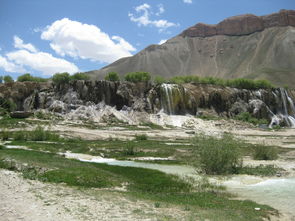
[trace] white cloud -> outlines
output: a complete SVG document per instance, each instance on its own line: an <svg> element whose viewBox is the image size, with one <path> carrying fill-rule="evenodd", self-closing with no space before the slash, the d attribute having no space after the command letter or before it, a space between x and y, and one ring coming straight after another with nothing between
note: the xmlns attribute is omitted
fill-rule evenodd
<svg viewBox="0 0 295 221"><path fill-rule="evenodd" d="M167 39L163 39L159 41L161 42L157 43L160 45L166 43Z"/></svg>
<svg viewBox="0 0 295 221"><path fill-rule="evenodd" d="M192 0L183 0L183 2L188 4L192 4Z"/></svg>
<svg viewBox="0 0 295 221"><path fill-rule="evenodd" d="M18 49L25 49L31 52L35 52L33 53L37 52L37 49L31 44L24 44L22 38L21 40L18 36L14 36L14 47Z"/></svg>
<svg viewBox="0 0 295 221"><path fill-rule="evenodd" d="M110 63L120 58L130 56L132 55L131 52L136 50L131 44L126 41L121 37L117 36L113 36L111 37L107 34L101 31L97 26L93 25L84 24L77 21L73 21L67 18L55 21L42 32L41 37L43 40L47 40L51 41L50 45L53 50L58 54L62 56L67 55L76 58L89 59L93 61L97 61Z"/></svg>
<svg viewBox="0 0 295 221"><path fill-rule="evenodd" d="M27 69L32 69L40 72L45 75L50 75L54 74L58 72L65 72L74 73L79 71L78 67L74 64L63 59L55 57L48 53L44 52L40 52L31 44L24 44L23 40L16 36L14 36L14 47L20 50L18 50L6 53L6 57L0 56L0 67L4 69L5 71L10 72L21 73L28 72Z"/></svg>
<svg viewBox="0 0 295 221"><path fill-rule="evenodd" d="M161 4L159 4L158 7L158 13L157 11L156 15L159 16L165 12L164 6Z"/></svg>
<svg viewBox="0 0 295 221"><path fill-rule="evenodd" d="M136 14L140 14L141 12L141 15L138 15L138 17L132 13L129 13L128 15L131 21L137 23L138 26L149 26L159 28L160 33L161 32L170 27L177 26L179 26L180 25L163 19L157 20L151 20L151 18L150 18L153 13L151 10L151 6L146 3L143 4L136 7L135 8ZM165 11L163 5L159 5L159 12L156 13L156 15L160 15L161 14Z"/></svg>
<svg viewBox="0 0 295 221"><path fill-rule="evenodd" d="M78 67L74 64L63 59L57 58L52 56L51 54L43 52L38 52L34 53L26 50L18 50L16 51L7 53L6 55L9 60L15 64L22 67L27 66L37 71L43 72L41 73L45 75L50 75L54 74L58 72L65 72L74 73L79 71Z"/></svg>
<svg viewBox="0 0 295 221"><path fill-rule="evenodd" d="M25 69L22 67L9 61L4 57L0 55L0 67L4 69L7 72L25 72Z"/></svg>

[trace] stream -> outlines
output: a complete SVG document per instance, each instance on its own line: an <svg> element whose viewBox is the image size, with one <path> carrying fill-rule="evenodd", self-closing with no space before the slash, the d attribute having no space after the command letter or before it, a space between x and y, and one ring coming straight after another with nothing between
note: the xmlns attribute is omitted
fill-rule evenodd
<svg viewBox="0 0 295 221"><path fill-rule="evenodd" d="M220 180L214 178L209 180L225 186L226 186L229 192L237 194L238 197L255 201L255 202L268 205L294 217L295 220L295 177L287 178L268 178L245 175L237 175L229 178ZM197 176L194 168L189 166L177 165L167 165L161 164L140 162L128 161L123 161L112 159L108 159L100 157L97 157L85 154L80 154L67 152L62 154L67 158L76 159L84 162L101 163L105 163L109 165L136 167L152 169L158 170L163 172L180 176Z"/></svg>

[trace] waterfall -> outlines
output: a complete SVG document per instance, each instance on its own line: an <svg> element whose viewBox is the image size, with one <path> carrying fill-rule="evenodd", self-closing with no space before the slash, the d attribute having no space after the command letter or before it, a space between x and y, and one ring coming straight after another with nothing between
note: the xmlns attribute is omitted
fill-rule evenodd
<svg viewBox="0 0 295 221"><path fill-rule="evenodd" d="M185 114L187 110L187 97L185 87L184 89L181 85L173 84L167 84L165 83L161 85L160 90L161 102L161 106L164 112L170 115L179 114Z"/></svg>
<svg viewBox="0 0 295 221"><path fill-rule="evenodd" d="M274 124L278 124L279 120L280 119L285 122L285 123L288 127L295 128L295 108L294 103L292 99L289 95L287 91L283 88L280 88L274 92L273 93L275 97L276 103L277 113L273 115L271 124L269 125L271 126Z"/></svg>

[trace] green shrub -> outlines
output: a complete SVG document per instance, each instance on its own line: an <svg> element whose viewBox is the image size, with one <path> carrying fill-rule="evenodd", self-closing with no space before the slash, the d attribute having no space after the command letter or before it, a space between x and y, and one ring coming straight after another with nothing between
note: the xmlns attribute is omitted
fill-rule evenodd
<svg viewBox="0 0 295 221"><path fill-rule="evenodd" d="M252 115L248 112L245 112L241 113L234 117L235 120L238 120L251 123L255 125L262 124L268 124L268 121L265 119L258 119L254 117L252 117Z"/></svg>
<svg viewBox="0 0 295 221"><path fill-rule="evenodd" d="M55 141L60 139L59 135L51 132L49 131L44 130L41 126L39 126L33 131L31 131L33 132L29 134L29 139L33 141Z"/></svg>
<svg viewBox="0 0 295 221"><path fill-rule="evenodd" d="M27 131L18 131L13 134L13 139L17 141L24 141L28 139L28 135Z"/></svg>
<svg viewBox="0 0 295 221"><path fill-rule="evenodd" d="M226 84L227 84L227 86L243 89L247 89L251 90L258 89L263 89L272 88L274 87L269 81L265 80L255 80L247 79L239 78L241 79L236 79L228 80Z"/></svg>
<svg viewBox="0 0 295 221"><path fill-rule="evenodd" d="M205 77L200 79L200 83L212 84L217 85L225 85L225 80L219 78L211 77Z"/></svg>
<svg viewBox="0 0 295 221"><path fill-rule="evenodd" d="M140 134L142 135L137 135L135 136L135 140L140 141L145 140L149 139L148 138L146 134Z"/></svg>
<svg viewBox="0 0 295 221"><path fill-rule="evenodd" d="M11 112L15 110L16 109L16 105L12 100L3 98L0 97L0 108L4 110L1 111L6 112Z"/></svg>
<svg viewBox="0 0 295 221"><path fill-rule="evenodd" d="M3 77L3 79L5 83L9 83L14 82L13 78L11 76L7 75Z"/></svg>
<svg viewBox="0 0 295 221"><path fill-rule="evenodd" d="M105 76L105 80L110 81L119 81L120 79L118 73L114 72L110 72Z"/></svg>
<svg viewBox="0 0 295 221"><path fill-rule="evenodd" d="M196 83L200 82L200 78L197 76L193 76L187 75L189 76L177 76L173 77L170 79L169 80L170 83L178 84L189 83Z"/></svg>
<svg viewBox="0 0 295 221"><path fill-rule="evenodd" d="M6 130L2 130L1 134L0 132L1 138L1 140L5 141L9 139L10 137L11 132L10 134L10 132Z"/></svg>
<svg viewBox="0 0 295 221"><path fill-rule="evenodd" d="M166 83L166 79L164 77L160 76L155 76L154 81L155 84L159 84Z"/></svg>
<svg viewBox="0 0 295 221"><path fill-rule="evenodd" d="M273 147L269 147L260 145L261 146L256 146L254 150L253 158L256 160L274 160L278 158L278 152L277 148Z"/></svg>
<svg viewBox="0 0 295 221"><path fill-rule="evenodd" d="M214 137L210 137L202 135L197 135L194 139L194 144L197 149L197 154L199 157L199 166L204 173L209 174L229 174L236 173L242 165L241 155L240 153L239 146L240 146L239 142L229 135L225 135L219 139Z"/></svg>
<svg viewBox="0 0 295 221"><path fill-rule="evenodd" d="M73 74L75 75L70 76L70 80L89 80L90 78L87 74L83 73L79 73L81 72L77 73Z"/></svg>
<svg viewBox="0 0 295 221"><path fill-rule="evenodd" d="M247 167L240 168L238 173L241 174L253 175L258 176L273 176L277 174L281 169L272 165L260 165L255 167L249 166L245 166Z"/></svg>
<svg viewBox="0 0 295 221"><path fill-rule="evenodd" d="M70 77L69 73L65 72L63 73L57 73L53 75L52 80L54 84L59 85L61 84L65 84L69 83L70 79Z"/></svg>
<svg viewBox="0 0 295 221"><path fill-rule="evenodd" d="M22 75L17 78L17 81L22 82L28 81L33 82L46 82L48 79L43 78L39 77L35 77L29 74L29 73L25 73L27 74Z"/></svg>
<svg viewBox="0 0 295 221"><path fill-rule="evenodd" d="M134 156L136 153L134 142L130 141L128 142L127 142L126 146L123 152L124 155L129 156Z"/></svg>
<svg viewBox="0 0 295 221"><path fill-rule="evenodd" d="M130 72L125 75L125 80L131 82L135 83L140 82L148 82L151 78L150 74L147 72Z"/></svg>

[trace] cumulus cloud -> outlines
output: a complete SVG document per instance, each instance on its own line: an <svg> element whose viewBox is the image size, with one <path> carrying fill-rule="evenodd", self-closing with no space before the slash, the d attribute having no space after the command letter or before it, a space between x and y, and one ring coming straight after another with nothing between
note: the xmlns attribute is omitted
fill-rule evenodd
<svg viewBox="0 0 295 221"><path fill-rule="evenodd" d="M188 4L192 4L192 0L183 0L183 2Z"/></svg>
<svg viewBox="0 0 295 221"><path fill-rule="evenodd" d="M42 72L42 74L46 75L50 75L54 74L58 72L65 72L74 73L79 71L78 67L74 64L63 59L57 58L48 53L42 52L33 53L29 51L25 50L16 50L18 51L11 52L6 54L7 58L11 61L20 66L27 66L35 70Z"/></svg>
<svg viewBox="0 0 295 221"><path fill-rule="evenodd" d="M164 6L161 4L159 4L158 7L158 13L157 11L156 15L159 16L165 12Z"/></svg>
<svg viewBox="0 0 295 221"><path fill-rule="evenodd" d="M89 59L93 61L105 62L109 63L123 57L132 56L131 52L136 50L133 46L121 37L119 36L113 36L111 37L107 34L101 31L98 27L94 25L84 24L77 21L73 21L67 18L63 18L54 22L43 31L41 35L41 39L51 41L50 45L53 50L58 54L62 56L67 55L76 58Z"/></svg>
<svg viewBox="0 0 295 221"><path fill-rule="evenodd" d="M153 13L150 5L146 3L143 4L136 7L135 8L136 15L132 13L129 13L128 15L131 21L137 23L138 26L149 26L159 28L159 30L160 32L165 30L170 27L176 26L180 25L163 19L155 20L153 20L150 18ZM156 13L156 15L160 15L161 14L165 11L163 5L159 5L158 8L159 8L159 12Z"/></svg>
<svg viewBox="0 0 295 221"><path fill-rule="evenodd" d="M164 39L160 40L158 44L160 45L166 43L167 39Z"/></svg>
<svg viewBox="0 0 295 221"><path fill-rule="evenodd" d="M8 59L0 55L0 67L4 69L7 72L25 72L25 69L22 67L14 63L7 60Z"/></svg>
<svg viewBox="0 0 295 221"><path fill-rule="evenodd" d="M63 59L55 57L48 53L44 52L40 52L31 44L25 44L22 39L14 35L14 47L19 50L14 51L7 53L5 57L0 55L0 67L4 69L4 70L8 72L21 73L27 72L27 68L35 70L40 72L45 75L51 75L58 72L65 72L74 73L79 71L78 67L74 64Z"/></svg>
<svg viewBox="0 0 295 221"><path fill-rule="evenodd" d="M23 40L18 37L19 36L14 36L14 47L18 49L25 49L31 52L37 52L37 50L33 45L28 43L29 44L24 44Z"/></svg>

